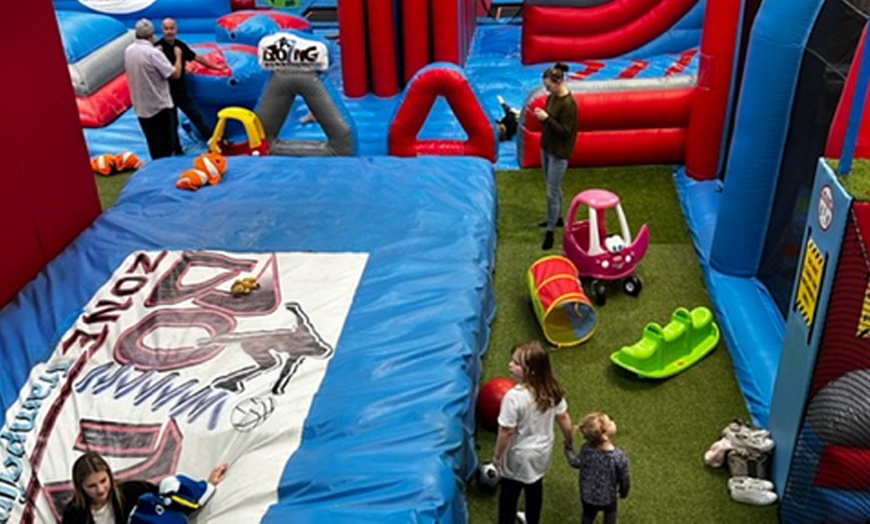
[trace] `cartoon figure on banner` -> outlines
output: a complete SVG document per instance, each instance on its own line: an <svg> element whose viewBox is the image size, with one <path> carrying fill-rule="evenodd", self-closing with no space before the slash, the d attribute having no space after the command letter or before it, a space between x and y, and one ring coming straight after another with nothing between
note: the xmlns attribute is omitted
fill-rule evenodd
<svg viewBox="0 0 870 524"><path fill-rule="evenodd" d="M277 330L227 334L199 341L198 347L205 347L220 344L236 344L255 361L256 365L248 366L218 378L214 383L215 387L235 392L244 391L244 382L279 366L282 360L281 355L286 359L279 376L272 389L273 394L282 396L288 383L306 356L321 359L330 357L333 350L331 346L323 341L298 303L287 303L286 308L295 316L296 322L295 328Z"/></svg>

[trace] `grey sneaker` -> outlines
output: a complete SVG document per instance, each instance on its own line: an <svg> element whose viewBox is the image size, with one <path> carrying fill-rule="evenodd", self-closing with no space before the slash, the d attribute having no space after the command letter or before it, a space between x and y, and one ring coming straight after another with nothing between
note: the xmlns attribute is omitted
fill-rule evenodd
<svg viewBox="0 0 870 524"><path fill-rule="evenodd" d="M518 524L526 524L527 520L524 512L522 511L518 511L516 516Z"/></svg>
<svg viewBox="0 0 870 524"><path fill-rule="evenodd" d="M721 435L731 441L732 447L752 450L760 452L769 452L774 449L775 444L768 430L758 428L754 426L750 426L739 420L736 420L724 428Z"/></svg>
<svg viewBox="0 0 870 524"><path fill-rule="evenodd" d="M763 438L770 438L770 433L768 430L762 429L750 424L746 423L740 419L736 419L725 427L722 432L722 436L727 438L732 439L737 435L745 435L743 436L757 435Z"/></svg>
<svg viewBox="0 0 870 524"><path fill-rule="evenodd" d="M729 490L732 491L736 489L773 491L774 485L771 481L750 477L743 476L745 477L733 477L729 479L728 484Z"/></svg>
<svg viewBox="0 0 870 524"><path fill-rule="evenodd" d="M758 489L762 486L758 483L748 482L739 482L733 483L729 481L729 490L732 499L738 502L760 506L774 504L777 500L777 494L771 490L765 489Z"/></svg>
<svg viewBox="0 0 870 524"><path fill-rule="evenodd" d="M732 477L740 477L769 478L769 453L761 453L751 449L743 448L735 448L729 452L726 459L730 473Z"/></svg>

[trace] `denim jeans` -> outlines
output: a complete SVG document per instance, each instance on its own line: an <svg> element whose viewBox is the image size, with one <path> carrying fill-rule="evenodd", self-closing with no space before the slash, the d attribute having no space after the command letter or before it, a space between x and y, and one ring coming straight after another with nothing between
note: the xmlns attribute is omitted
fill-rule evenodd
<svg viewBox="0 0 870 524"><path fill-rule="evenodd" d="M562 180L567 169L568 165L568 159L558 157L541 149L541 155L542 165L546 183L547 205L547 231L554 231L556 223L562 212L563 193L562 188Z"/></svg>

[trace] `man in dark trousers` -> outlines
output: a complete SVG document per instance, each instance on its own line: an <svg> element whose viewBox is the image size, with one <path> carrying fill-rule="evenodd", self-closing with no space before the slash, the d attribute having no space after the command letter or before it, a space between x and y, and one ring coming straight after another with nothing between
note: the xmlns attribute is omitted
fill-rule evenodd
<svg viewBox="0 0 870 524"><path fill-rule="evenodd" d="M154 46L154 25L148 19L140 19L135 26L136 41L125 49L125 66L133 106L146 139L151 159L172 156L177 138L173 124L173 105L167 80L180 78L182 67L181 51L169 59Z"/></svg>
<svg viewBox="0 0 870 524"><path fill-rule="evenodd" d="M184 42L177 38L177 22L171 18L165 18L162 23L163 37L156 42L156 46L161 49L165 56L174 58L176 50L180 49L182 60L182 72L180 77L176 79L170 79L169 86L173 104L174 124L177 129L178 121L178 113L179 109L185 114L206 141L211 137L212 131L188 94L184 76L184 71L188 62L195 61L209 68L217 70L225 69L227 64L216 64L204 56L198 55ZM184 154L176 131L175 136L175 154Z"/></svg>

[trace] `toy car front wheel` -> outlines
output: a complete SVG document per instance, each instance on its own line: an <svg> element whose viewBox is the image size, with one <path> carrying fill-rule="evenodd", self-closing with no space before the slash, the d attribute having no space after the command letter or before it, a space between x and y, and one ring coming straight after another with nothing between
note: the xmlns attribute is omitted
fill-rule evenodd
<svg viewBox="0 0 870 524"><path fill-rule="evenodd" d="M597 280L592 280L590 286L590 290L591 298L597 306L601 306L605 305L606 301L606 287L604 283Z"/></svg>
<svg viewBox="0 0 870 524"><path fill-rule="evenodd" d="M642 289L642 282L639 277L635 275L631 275L623 280L623 290L627 295L635 297L639 295Z"/></svg>

